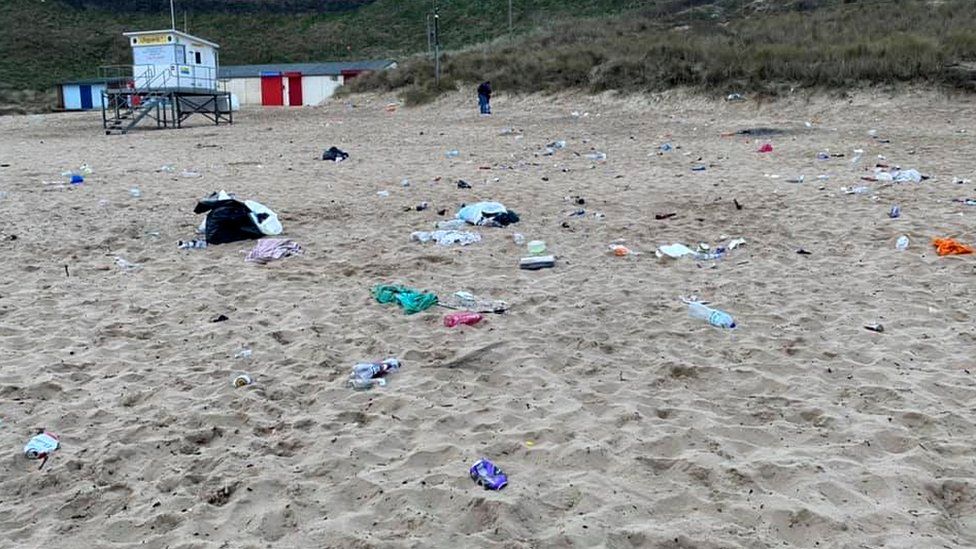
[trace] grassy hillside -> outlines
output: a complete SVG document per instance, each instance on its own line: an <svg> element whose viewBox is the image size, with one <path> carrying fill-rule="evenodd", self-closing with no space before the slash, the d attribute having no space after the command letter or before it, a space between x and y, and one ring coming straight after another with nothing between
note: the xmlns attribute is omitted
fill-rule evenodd
<svg viewBox="0 0 976 549"><path fill-rule="evenodd" d="M426 16L432 5L431 0L338 0L314 2L321 8L311 11L307 0L208 0L204 2L178 0L178 12L188 11L189 32L220 43L223 64L314 61L390 56L398 57L426 50ZM0 13L0 85L15 89L44 89L63 79L96 75L98 65L130 63L129 48L121 33L127 30L146 30L170 27L168 2L155 0L156 12L146 10L147 2L122 0L1 0ZM439 0L442 25L441 42L448 48L456 48L507 34L508 0ZM514 0L517 32L524 32L554 18L589 16L606 12L616 13L642 3L634 0ZM178 15L178 27L182 28L182 15Z"/></svg>
<svg viewBox="0 0 976 549"><path fill-rule="evenodd" d="M590 90L653 91L682 86L719 91L759 91L773 93L793 87L842 88L867 84L922 82L968 89L976 88L976 0L806 0L771 2L712 2L688 0L649 0L643 9L602 20L569 20L512 40L495 42L444 55L441 89L434 87L432 59L422 56L403 61L399 70L357 80L352 90L400 90L412 104L429 100L442 91L454 89L460 83L470 84L488 78L497 89L521 92L543 92L574 88Z"/></svg>

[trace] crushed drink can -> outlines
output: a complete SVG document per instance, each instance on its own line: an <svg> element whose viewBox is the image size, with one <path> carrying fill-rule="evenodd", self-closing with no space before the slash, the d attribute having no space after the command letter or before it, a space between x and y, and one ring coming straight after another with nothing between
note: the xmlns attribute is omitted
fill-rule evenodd
<svg viewBox="0 0 976 549"><path fill-rule="evenodd" d="M486 458L482 458L475 463L470 469L469 473L473 481L488 490L502 490L508 483L507 475L499 468Z"/></svg>
<svg viewBox="0 0 976 549"><path fill-rule="evenodd" d="M41 466L42 467L50 455L60 448L59 437L55 434L48 432L43 432L32 437L27 443L24 448L24 456L28 459L42 459Z"/></svg>

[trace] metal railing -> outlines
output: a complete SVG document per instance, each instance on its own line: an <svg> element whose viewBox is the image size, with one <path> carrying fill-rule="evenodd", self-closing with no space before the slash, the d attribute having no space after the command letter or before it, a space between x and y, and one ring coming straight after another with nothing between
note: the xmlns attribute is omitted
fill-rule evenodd
<svg viewBox="0 0 976 549"><path fill-rule="evenodd" d="M205 92L226 90L226 82L218 79L217 69L209 66L185 65L127 65L105 66L99 68L100 77L120 83L126 83L127 87L138 93L146 93L177 90L192 90Z"/></svg>

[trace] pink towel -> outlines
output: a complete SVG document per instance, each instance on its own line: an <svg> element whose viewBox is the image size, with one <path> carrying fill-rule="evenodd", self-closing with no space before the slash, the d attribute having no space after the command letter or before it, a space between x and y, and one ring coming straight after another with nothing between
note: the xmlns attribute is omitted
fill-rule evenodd
<svg viewBox="0 0 976 549"><path fill-rule="evenodd" d="M245 261L265 264L273 260L280 259L287 256L301 254L302 250L300 246L293 241L288 239L267 238L259 240L255 246L246 256Z"/></svg>

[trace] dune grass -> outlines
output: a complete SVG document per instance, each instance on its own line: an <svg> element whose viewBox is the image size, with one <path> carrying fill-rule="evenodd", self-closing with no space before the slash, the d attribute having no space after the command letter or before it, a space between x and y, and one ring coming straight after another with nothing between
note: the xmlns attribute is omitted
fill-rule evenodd
<svg viewBox="0 0 976 549"><path fill-rule="evenodd" d="M512 40L499 40L443 55L441 85L434 85L432 58L420 55L402 62L399 69L358 79L349 91L399 91L408 104L428 102L444 91L490 79L496 89L525 93L581 89L591 91L619 90L625 92L658 91L678 86L724 92L743 91L774 93L794 87L832 89L911 82L972 88L976 79L971 70L959 70L958 65L976 60L976 2L969 0L926 1L922 0L856 1L806 0L780 5L780 9L759 11L743 3L676 0L652 3L648 8L616 17L565 21Z"/></svg>

